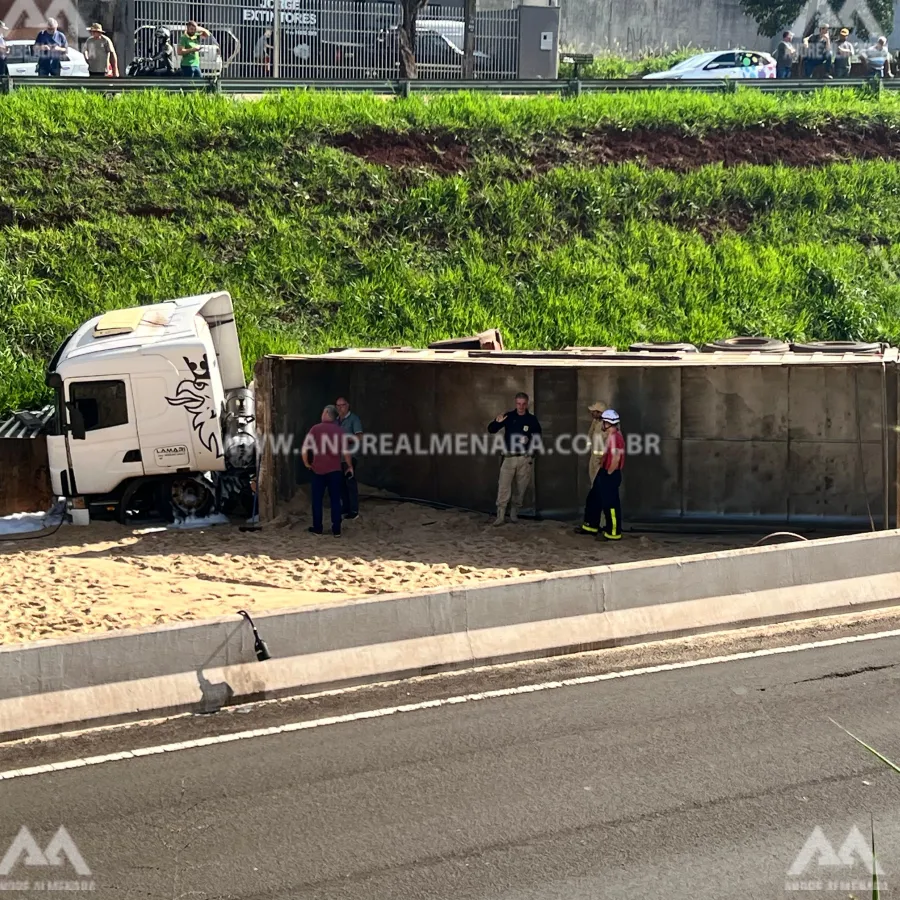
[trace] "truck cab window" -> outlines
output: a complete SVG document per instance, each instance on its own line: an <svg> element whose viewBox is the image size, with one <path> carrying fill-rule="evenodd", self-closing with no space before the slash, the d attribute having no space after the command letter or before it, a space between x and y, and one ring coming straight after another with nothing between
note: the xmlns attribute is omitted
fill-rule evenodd
<svg viewBox="0 0 900 900"><path fill-rule="evenodd" d="M77 382L69 385L69 396L83 416L87 432L123 425L128 423L127 395L124 381L109 381Z"/></svg>

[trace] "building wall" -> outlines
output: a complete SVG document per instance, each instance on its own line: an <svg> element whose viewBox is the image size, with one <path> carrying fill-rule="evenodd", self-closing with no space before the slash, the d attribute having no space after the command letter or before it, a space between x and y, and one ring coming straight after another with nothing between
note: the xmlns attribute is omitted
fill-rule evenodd
<svg viewBox="0 0 900 900"><path fill-rule="evenodd" d="M642 51L664 48L673 49L683 46L693 46L705 49L726 49L736 46L743 46L749 49L769 50L773 40L759 36L755 23L742 13L738 0L561 0L561 47L568 50L592 53L611 51L633 56Z"/></svg>
<svg viewBox="0 0 900 900"><path fill-rule="evenodd" d="M590 422L587 406L598 400L615 407L623 417L623 433L659 436L660 454L628 456L622 496L626 519L646 522L695 521L868 527L870 511L877 528L883 525L882 368L878 365L780 365L531 366L460 363L369 362L329 359L267 358L267 395L258 402L268 406L265 429L290 434L297 449L326 403L345 393L369 433L424 435L455 433L484 433L493 416L512 408L515 391L529 392L548 448L559 434L586 433ZM489 512L494 509L499 461L496 456L402 456L363 459L359 467L360 483L410 497ZM535 462L534 490L525 503L547 518L570 519L579 516L589 487L587 456L546 454ZM262 510L274 516L309 478L298 457L270 456L264 465ZM889 512L895 515L897 370L891 365L885 381L889 459Z"/></svg>

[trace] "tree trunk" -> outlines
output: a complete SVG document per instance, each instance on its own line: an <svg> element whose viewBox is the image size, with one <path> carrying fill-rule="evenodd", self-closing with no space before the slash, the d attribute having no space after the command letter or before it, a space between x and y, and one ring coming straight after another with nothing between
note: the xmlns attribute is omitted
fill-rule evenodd
<svg viewBox="0 0 900 900"><path fill-rule="evenodd" d="M415 49L416 45L416 24L419 12L426 6L428 0L401 0L402 21L398 30L399 44L399 56L400 78L412 80L417 78L417 66Z"/></svg>

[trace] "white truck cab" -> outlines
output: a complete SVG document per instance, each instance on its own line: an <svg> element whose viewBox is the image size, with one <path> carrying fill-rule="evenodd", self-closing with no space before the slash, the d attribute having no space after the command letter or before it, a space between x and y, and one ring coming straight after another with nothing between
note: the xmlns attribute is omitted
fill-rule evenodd
<svg viewBox="0 0 900 900"><path fill-rule="evenodd" d="M122 522L133 513L153 507L166 518L206 514L221 503L224 484L226 496L247 492L255 465L255 436L252 395L245 382L232 300L225 291L104 313L88 321L67 338L48 367L47 384L56 391L57 432L48 436L48 453L53 493L70 498L91 510L91 515L114 512Z"/></svg>

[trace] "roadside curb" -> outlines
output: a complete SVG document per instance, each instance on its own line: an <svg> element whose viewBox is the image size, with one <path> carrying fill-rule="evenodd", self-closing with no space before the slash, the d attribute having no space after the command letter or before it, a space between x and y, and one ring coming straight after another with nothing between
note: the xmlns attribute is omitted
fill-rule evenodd
<svg viewBox="0 0 900 900"><path fill-rule="evenodd" d="M251 630L236 617L107 634L75 640L0 647L0 737L4 740L185 712L212 712L227 705L482 665L550 656L732 628L891 606L900 602L900 572L894 572L900 549L900 531L893 531L610 566L490 582L473 587L444 589L255 615L255 621L273 656L269 661L256 661Z"/></svg>

